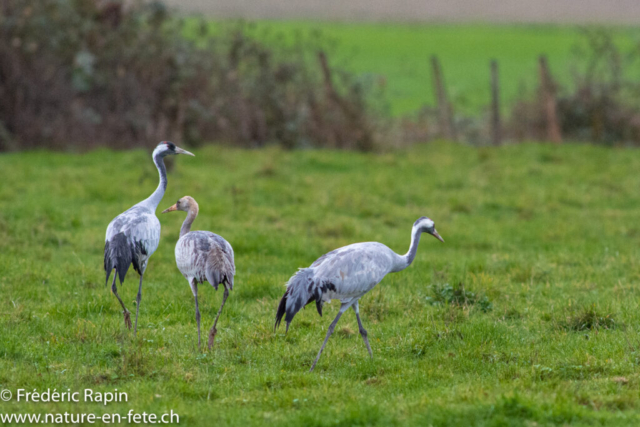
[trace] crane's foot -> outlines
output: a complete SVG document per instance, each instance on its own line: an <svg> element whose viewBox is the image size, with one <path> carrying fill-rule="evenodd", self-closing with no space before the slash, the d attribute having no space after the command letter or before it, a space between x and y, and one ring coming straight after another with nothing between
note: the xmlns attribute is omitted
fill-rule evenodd
<svg viewBox="0 0 640 427"><path fill-rule="evenodd" d="M209 350L211 350L213 346L215 337L217 333L217 329L215 327L210 330L208 341L208 346Z"/></svg>
<svg viewBox="0 0 640 427"><path fill-rule="evenodd" d="M132 324L129 311L125 309L123 312L125 325L130 331L132 328Z"/></svg>

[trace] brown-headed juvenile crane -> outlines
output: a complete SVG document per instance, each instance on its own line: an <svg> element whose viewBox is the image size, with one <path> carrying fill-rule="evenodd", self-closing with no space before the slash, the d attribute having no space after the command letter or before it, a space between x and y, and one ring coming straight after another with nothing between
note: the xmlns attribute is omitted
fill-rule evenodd
<svg viewBox="0 0 640 427"><path fill-rule="evenodd" d="M220 283L224 286L224 293L221 305L209 334L208 343L209 350L213 345L214 339L217 332L216 325L228 296L233 287L233 281L235 273L234 254L232 247L224 238L209 231L191 231L191 226L198 214L199 207L196 201L190 196L184 196L175 204L162 212L163 213L180 210L188 213L180 231L180 237L175 248L175 254L177 267L189 283L195 299L195 314L198 330L198 348L201 344L200 327L200 313L198 305L198 284L207 281L217 290Z"/></svg>
<svg viewBox="0 0 640 427"><path fill-rule="evenodd" d="M401 271L409 266L414 260L421 234L427 233L444 242L441 236L437 233L432 220L426 217L421 217L413 224L409 251L404 255L399 255L383 244L376 242L357 243L334 250L317 259L309 268L300 269L287 283L287 289L279 304L276 316L275 327L276 329L286 313L287 332L294 316L302 308L315 300L318 313L322 316L323 303L336 299L340 300L341 306L335 319L330 325L322 346L310 370L313 371L342 314L351 307L356 315L360 333L371 357L373 356L367 335L360 318L358 300L377 285L388 273Z"/></svg>
<svg viewBox="0 0 640 427"><path fill-rule="evenodd" d="M117 291L116 282L116 277L119 277L121 286L132 263L135 271L140 275L139 288L136 301L135 333L137 334L137 324L140 305L143 276L146 269L148 260L158 247L161 230L160 224L155 212L165 192L167 185L167 176L163 158L168 155L186 154L192 156L193 154L180 148L168 141L161 141L153 151L152 157L159 174L160 181L156 190L146 199L135 205L112 220L107 229L106 233L104 253L104 266L106 273L106 284L108 284L109 278L114 268L116 272L113 277L112 291L122 306L125 325L131 330L130 312L126 308Z"/></svg>

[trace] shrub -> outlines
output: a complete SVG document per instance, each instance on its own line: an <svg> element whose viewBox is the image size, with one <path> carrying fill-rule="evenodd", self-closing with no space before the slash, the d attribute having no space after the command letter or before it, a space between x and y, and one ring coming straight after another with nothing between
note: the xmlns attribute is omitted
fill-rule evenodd
<svg viewBox="0 0 640 427"><path fill-rule="evenodd" d="M582 29L573 50L575 57L571 71L572 83L561 85L557 82L550 82L555 94L556 116L560 133L564 141L578 141L609 145L617 144L640 145L640 114L638 68L640 61L640 46L638 42L628 43L629 48L622 48L622 44L615 41L613 32L606 29L591 27ZM533 93L522 89L517 99L510 105L501 127L504 141L545 141L549 139L547 120L548 108L542 88L538 87ZM403 118L400 123L404 141L408 143L426 141L442 137L439 131L438 109L426 107L416 113ZM457 112L452 120L459 140L476 145L487 145L492 143L491 118L487 107L483 114L467 115Z"/></svg>
<svg viewBox="0 0 640 427"><path fill-rule="evenodd" d="M624 143L629 144L640 144L640 105L637 101L637 96L640 92L640 82L634 79L637 74L633 71L640 59L640 45L636 44L627 52L623 52L619 45L614 42L613 35L610 31L597 28L586 28L581 31L581 37L573 49L576 57L572 72L572 85L561 86L556 84L558 90L557 101L557 117L564 140L585 141L608 145ZM546 136L546 126L545 113L542 100L538 98L531 100L522 98L516 104L511 114L509 125L509 134L516 139L533 139L544 140Z"/></svg>
<svg viewBox="0 0 640 427"><path fill-rule="evenodd" d="M288 49L284 43L267 43L255 36L246 24L228 25L213 29L203 21L194 26L174 17L161 2L122 2L115 0L4 0L0 8L0 150L39 147L65 148L107 145L120 148L153 144L162 139L185 141L190 145L216 140L247 147L277 142L288 148L321 146L366 150L373 149L383 128L376 116L370 94L372 86L345 72L332 69L322 41L311 44L297 43ZM186 30L196 28L197 37L185 37Z"/></svg>

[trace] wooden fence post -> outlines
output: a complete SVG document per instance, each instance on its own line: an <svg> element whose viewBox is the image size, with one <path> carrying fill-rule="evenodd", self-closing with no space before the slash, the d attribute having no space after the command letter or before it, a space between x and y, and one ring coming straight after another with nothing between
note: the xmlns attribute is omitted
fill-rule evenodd
<svg viewBox="0 0 640 427"><path fill-rule="evenodd" d="M547 138L552 142L558 144L562 143L562 137L557 115L556 96L556 89L549 70L546 56L542 55L539 58L539 72L541 96L542 104L546 120L547 134Z"/></svg>
<svg viewBox="0 0 640 427"><path fill-rule="evenodd" d="M491 60L491 92L492 96L491 111L491 123L492 139L493 145L499 146L502 142L502 131L500 113L500 102L499 83L498 64L496 60Z"/></svg>
<svg viewBox="0 0 640 427"><path fill-rule="evenodd" d="M440 136L453 141L457 140L453 118L452 107L448 99L440 64L438 59L434 54L431 58L433 82L437 105L439 120L439 128Z"/></svg>
<svg viewBox="0 0 640 427"><path fill-rule="evenodd" d="M356 109L339 94L336 90L333 82L331 69L328 63L326 55L324 51L321 50L317 53L323 76L326 94L328 98L337 108L341 109L352 125L356 132L353 133L355 140L356 148L365 151L371 151L374 147L374 142L373 135L370 128L362 116L362 113ZM344 147L345 141L336 138L336 142L339 147Z"/></svg>

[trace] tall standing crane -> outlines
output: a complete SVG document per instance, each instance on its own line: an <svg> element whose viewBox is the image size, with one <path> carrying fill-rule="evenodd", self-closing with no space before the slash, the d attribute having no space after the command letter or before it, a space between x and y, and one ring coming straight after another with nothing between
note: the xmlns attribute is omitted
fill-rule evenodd
<svg viewBox="0 0 640 427"><path fill-rule="evenodd" d="M185 154L193 156L193 154L178 147L173 142L165 141L159 143L153 152L152 157L159 173L160 182L157 188L150 196L113 219L107 227L104 252L104 264L107 285L111 274L115 268L112 285L112 291L122 306L125 325L131 330L130 312L126 308L117 291L116 282L118 276L121 286L131 263L140 276L136 305L135 333L137 334L137 324L142 292L142 283L148 260L158 247L161 229L160 223L155 212L165 192L167 185L167 176L163 158L168 155Z"/></svg>

